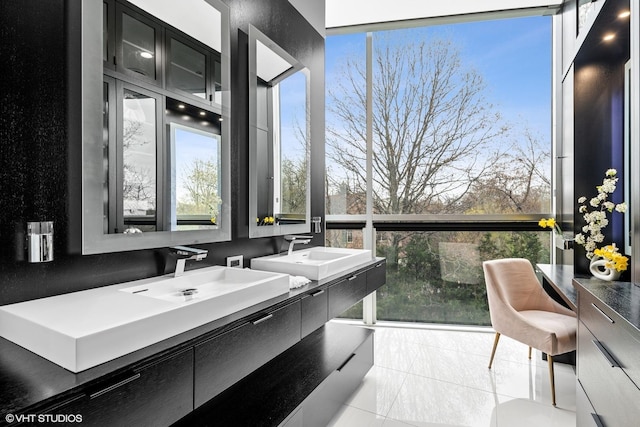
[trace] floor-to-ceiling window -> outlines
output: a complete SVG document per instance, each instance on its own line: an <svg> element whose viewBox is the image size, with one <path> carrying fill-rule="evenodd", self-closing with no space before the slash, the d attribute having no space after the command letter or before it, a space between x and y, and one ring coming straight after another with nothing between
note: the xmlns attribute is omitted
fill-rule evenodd
<svg viewBox="0 0 640 427"><path fill-rule="evenodd" d="M551 212L552 82L552 18L548 16L501 17L489 19L370 32L328 36L326 45L327 131L327 245L355 247L375 246L376 253L388 259L387 285L377 292L377 319L465 324L489 324L481 261L501 257L526 257L534 263L550 261L550 233L538 230L537 219ZM355 307L347 316L361 316L362 307Z"/></svg>

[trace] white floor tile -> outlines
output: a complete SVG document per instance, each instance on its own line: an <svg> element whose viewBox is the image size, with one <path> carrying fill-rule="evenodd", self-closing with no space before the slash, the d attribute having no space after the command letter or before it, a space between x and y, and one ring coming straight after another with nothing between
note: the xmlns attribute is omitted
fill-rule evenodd
<svg viewBox="0 0 640 427"><path fill-rule="evenodd" d="M375 414L356 408L350 406L344 405L336 416L329 425L329 427L382 427L385 420L385 418Z"/></svg>
<svg viewBox="0 0 640 427"><path fill-rule="evenodd" d="M396 398L407 374L403 372L386 368L379 366L374 366L367 374L364 378L362 384L347 403L348 405L385 417Z"/></svg>
<svg viewBox="0 0 640 427"><path fill-rule="evenodd" d="M332 421L331 426L434 427L472 426L493 427L526 427L530 426L575 427L575 372L572 366L555 363L557 407L551 405L547 362L541 359L540 352L534 350L531 361L528 357L528 347L507 337L501 337L492 369L487 368L495 334L484 331L477 332L444 330L444 329L382 327L376 326L374 366L365 377L361 386Z"/></svg>

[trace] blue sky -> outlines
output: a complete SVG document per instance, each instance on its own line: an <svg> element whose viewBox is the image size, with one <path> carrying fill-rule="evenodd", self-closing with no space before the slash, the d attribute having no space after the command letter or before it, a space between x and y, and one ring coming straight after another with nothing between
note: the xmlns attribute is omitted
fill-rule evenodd
<svg viewBox="0 0 640 427"><path fill-rule="evenodd" d="M504 117L515 125L525 124L545 138L550 138L551 120L551 17L528 17L422 27L405 30L397 30L390 32L398 34L410 32L411 38L430 37L436 36L452 39L460 48L463 61L477 70L483 77L487 86L486 96L488 101L499 107ZM341 58L351 55L361 55L364 59L365 33L327 37L326 48L326 80L328 89L341 64Z"/></svg>

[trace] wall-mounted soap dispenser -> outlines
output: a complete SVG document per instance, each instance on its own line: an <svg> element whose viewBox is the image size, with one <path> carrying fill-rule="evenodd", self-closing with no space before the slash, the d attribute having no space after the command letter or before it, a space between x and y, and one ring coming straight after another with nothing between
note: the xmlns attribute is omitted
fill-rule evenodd
<svg viewBox="0 0 640 427"><path fill-rule="evenodd" d="M312 217L312 222L314 226L314 233L319 234L317 233L321 233L322 229L321 228L321 224L322 218L318 216L314 217Z"/></svg>
<svg viewBox="0 0 640 427"><path fill-rule="evenodd" d="M27 256L28 262L36 263L53 261L53 221L44 221L42 222L27 222Z"/></svg>

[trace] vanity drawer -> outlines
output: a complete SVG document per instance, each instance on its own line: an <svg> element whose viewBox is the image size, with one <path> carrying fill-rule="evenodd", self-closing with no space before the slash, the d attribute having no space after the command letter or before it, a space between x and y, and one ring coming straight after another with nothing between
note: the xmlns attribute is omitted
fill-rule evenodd
<svg viewBox="0 0 640 427"><path fill-rule="evenodd" d="M386 262L382 261L377 263L376 263L374 267L366 271L367 279L367 286L366 284L367 295L376 290L386 283Z"/></svg>
<svg viewBox="0 0 640 427"><path fill-rule="evenodd" d="M196 408L208 401L300 340L300 331L301 307L300 300L270 312L261 313L251 320L233 329L195 346L195 391L194 400Z"/></svg>
<svg viewBox="0 0 640 427"><path fill-rule="evenodd" d="M627 426L636 425L640 415L640 407L636 404L640 396L640 391L620 367L611 366L616 364L607 351L583 323L579 321L578 330L578 350L577 374L578 379L603 425L611 427L616 426Z"/></svg>
<svg viewBox="0 0 640 427"><path fill-rule="evenodd" d="M328 294L327 289L323 288L324 289L317 289L302 297L301 302L301 338L303 338L323 325L328 321Z"/></svg>
<svg viewBox="0 0 640 427"><path fill-rule="evenodd" d="M91 426L167 426L175 422L193 410L193 347L152 364L129 372L88 388L82 396L61 407L54 407L45 412L52 415L63 414L71 416L81 415L82 420L74 425Z"/></svg>
<svg viewBox="0 0 640 427"><path fill-rule="evenodd" d="M374 337L372 333L353 353L346 357L340 366L327 377L325 381L316 388L303 403L303 426L326 426L329 422L361 384L364 377L373 365L373 343Z"/></svg>
<svg viewBox="0 0 640 427"><path fill-rule="evenodd" d="M608 306L587 292L579 292L579 315L580 319L596 338L601 343L629 377L635 382L636 386L640 386L640 358L638 354L640 350L640 332L633 333L634 328Z"/></svg>
<svg viewBox="0 0 640 427"><path fill-rule="evenodd" d="M361 300L367 295L367 290L366 281L367 275L365 271L352 275L341 281L329 286L328 291L328 305L329 319L336 317Z"/></svg>

